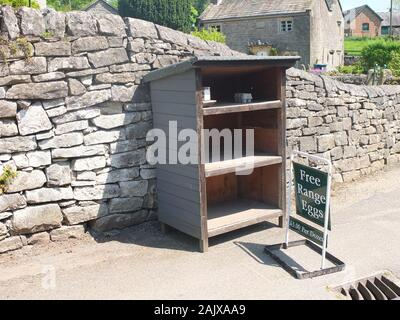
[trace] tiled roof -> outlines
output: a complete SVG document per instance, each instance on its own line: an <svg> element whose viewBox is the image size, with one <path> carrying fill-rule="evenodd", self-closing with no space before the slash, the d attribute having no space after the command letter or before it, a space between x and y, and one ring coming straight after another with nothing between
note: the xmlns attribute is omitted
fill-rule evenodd
<svg viewBox="0 0 400 320"><path fill-rule="evenodd" d="M375 15L382 20L382 19L378 13L377 13L367 5L363 5L346 11L344 11L344 16L345 22L346 22L350 21L356 17L362 12L365 10L369 10Z"/></svg>
<svg viewBox="0 0 400 320"><path fill-rule="evenodd" d="M385 27L389 27L390 25L390 12L380 12L382 13L378 13L381 17L383 19L382 26ZM395 11L394 9L393 14L393 26L400 26L400 11Z"/></svg>
<svg viewBox="0 0 400 320"><path fill-rule="evenodd" d="M267 15L304 12L311 9L313 0L222 0L221 4L217 5L210 4L200 17L201 21L212 20L216 20L232 18L262 16Z"/></svg>
<svg viewBox="0 0 400 320"><path fill-rule="evenodd" d="M118 14L118 9L117 9L108 3L104 0L95 0L82 9L82 11L88 11L92 8L96 6L98 4L102 4L109 12L114 14Z"/></svg>

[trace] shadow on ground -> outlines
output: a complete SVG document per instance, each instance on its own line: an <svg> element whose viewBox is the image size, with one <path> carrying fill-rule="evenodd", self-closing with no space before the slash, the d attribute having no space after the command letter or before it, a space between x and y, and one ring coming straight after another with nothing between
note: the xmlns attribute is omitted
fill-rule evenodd
<svg viewBox="0 0 400 320"><path fill-rule="evenodd" d="M266 244L252 243L242 242L234 242L235 244L251 257L259 263L273 267L282 268L277 262L268 255L264 251ZM279 253L279 257L294 270L301 272L308 272L303 266L299 264L289 256L285 252L284 250L277 250Z"/></svg>
<svg viewBox="0 0 400 320"><path fill-rule="evenodd" d="M179 231L170 227L167 228L167 232L162 233L159 221L151 221L115 232L98 233L92 230L88 230L97 243L105 243L111 241L115 241L128 244L132 244L147 247L192 252L199 252L198 240ZM277 225L267 222L255 225L214 237L210 239L210 250L219 246L227 244L236 239L248 236L254 233L268 230L277 227ZM253 251L258 253L252 255L254 259L257 255L266 259L269 258L263 253L263 249L266 244L254 244L242 242L233 242L248 253Z"/></svg>

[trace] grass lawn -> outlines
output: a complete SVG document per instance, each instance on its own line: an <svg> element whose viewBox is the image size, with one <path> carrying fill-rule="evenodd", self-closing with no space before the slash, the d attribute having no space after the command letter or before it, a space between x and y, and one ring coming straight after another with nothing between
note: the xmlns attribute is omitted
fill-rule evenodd
<svg viewBox="0 0 400 320"><path fill-rule="evenodd" d="M359 56L361 55L361 52L364 47L380 40L379 38L372 39L368 38L345 38L345 50L346 54L350 55Z"/></svg>

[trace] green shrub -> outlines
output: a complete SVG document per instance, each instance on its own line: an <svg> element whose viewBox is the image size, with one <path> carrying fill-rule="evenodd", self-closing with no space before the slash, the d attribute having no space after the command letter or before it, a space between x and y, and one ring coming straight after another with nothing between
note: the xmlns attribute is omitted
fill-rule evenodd
<svg viewBox="0 0 400 320"><path fill-rule="evenodd" d="M342 74L362 74L364 70L361 64L357 63L356 64L348 66L342 66L338 67L338 72Z"/></svg>
<svg viewBox="0 0 400 320"><path fill-rule="evenodd" d="M353 36L349 37L346 37L346 40L357 41L366 41L371 40L371 37L361 36Z"/></svg>
<svg viewBox="0 0 400 320"><path fill-rule="evenodd" d="M15 8L24 7L28 7L29 5L29 0L0 0L0 5L9 5ZM38 9L40 8L38 2L34 0L31 1L31 7L33 8Z"/></svg>
<svg viewBox="0 0 400 320"><path fill-rule="evenodd" d="M203 40L208 40L223 43L225 44L226 42L226 36L222 33L213 28L209 29L205 29L193 31L191 34Z"/></svg>
<svg viewBox="0 0 400 320"><path fill-rule="evenodd" d="M400 77L400 52L392 52L391 56L391 60L389 64L388 63L388 67L392 72L395 77Z"/></svg>
<svg viewBox="0 0 400 320"><path fill-rule="evenodd" d="M270 52L270 56L278 56L279 54L278 49L276 48L271 48Z"/></svg>
<svg viewBox="0 0 400 320"><path fill-rule="evenodd" d="M362 51L362 64L366 71L373 68L377 65L381 67L388 66L391 61L392 57L392 53L395 52L400 53L400 42L397 41L381 40L365 47Z"/></svg>
<svg viewBox="0 0 400 320"><path fill-rule="evenodd" d="M0 176L0 194L1 194L7 191L8 186L17 175L17 172L11 167L7 165L3 167L3 170Z"/></svg>

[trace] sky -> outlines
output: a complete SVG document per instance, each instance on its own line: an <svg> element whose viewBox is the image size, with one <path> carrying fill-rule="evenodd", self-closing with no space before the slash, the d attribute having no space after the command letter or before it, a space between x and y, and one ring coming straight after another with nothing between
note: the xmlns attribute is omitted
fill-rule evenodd
<svg viewBox="0 0 400 320"><path fill-rule="evenodd" d="M341 0L341 3L344 11L345 10L352 9L352 8L360 6L367 4L368 5L374 10L378 12L383 12L388 10L390 6L390 0Z"/></svg>

